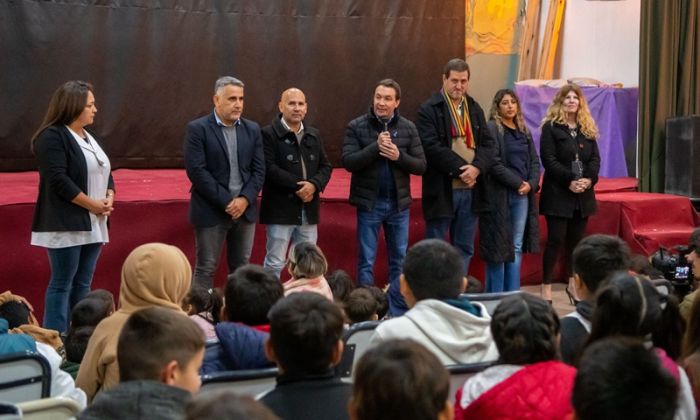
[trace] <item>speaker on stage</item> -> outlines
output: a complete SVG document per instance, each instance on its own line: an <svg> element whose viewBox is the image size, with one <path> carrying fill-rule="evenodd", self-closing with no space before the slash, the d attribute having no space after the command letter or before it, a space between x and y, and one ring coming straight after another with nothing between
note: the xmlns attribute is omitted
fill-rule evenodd
<svg viewBox="0 0 700 420"><path fill-rule="evenodd" d="M692 201L700 201L700 115L669 118L666 121L666 148L665 171L665 192L689 197Z"/></svg>

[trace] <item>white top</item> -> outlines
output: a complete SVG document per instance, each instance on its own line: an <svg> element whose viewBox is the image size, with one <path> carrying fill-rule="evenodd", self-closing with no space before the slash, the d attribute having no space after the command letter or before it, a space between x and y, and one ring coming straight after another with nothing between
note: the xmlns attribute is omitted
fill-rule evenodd
<svg viewBox="0 0 700 420"><path fill-rule="evenodd" d="M85 408L87 404L87 397L83 390L75 386L73 378L66 372L60 369L62 359L60 355L56 352L54 348L46 344L40 342L36 342L37 352L47 359L51 369L51 373L50 397L64 397L73 400L78 403L81 409Z"/></svg>
<svg viewBox="0 0 700 420"><path fill-rule="evenodd" d="M500 364L488 368L481 372L477 373L466 380L462 388L462 393L461 400L457 402L463 410L482 395L514 374L523 368L524 366L507 364Z"/></svg>
<svg viewBox="0 0 700 420"><path fill-rule="evenodd" d="M431 299L419 300L409 311L402 316L390 319L379 324L370 339L369 347L374 347L380 345L388 340L398 338L405 338L412 339L422 344L436 355L443 365L472 363L497 360L499 355L491 334L490 327L491 318L486 309L480 302L470 302L475 306L481 307L482 317L477 317L468 312L438 300Z"/></svg>
<svg viewBox="0 0 700 420"><path fill-rule="evenodd" d="M88 142L84 140L75 132L66 126L84 155L87 166L87 195L94 199L101 200L105 198L111 169L110 160L94 138L86 131ZM48 248L62 248L97 243L109 243L109 238L107 226L107 216L98 216L89 212L91 223L91 231L35 232L31 233L31 244Z"/></svg>

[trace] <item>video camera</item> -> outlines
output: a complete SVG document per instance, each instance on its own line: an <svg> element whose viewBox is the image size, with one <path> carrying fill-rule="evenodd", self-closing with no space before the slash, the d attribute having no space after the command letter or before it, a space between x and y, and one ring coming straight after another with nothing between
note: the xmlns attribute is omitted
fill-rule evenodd
<svg viewBox="0 0 700 420"><path fill-rule="evenodd" d="M686 257L691 251L690 246L675 246L670 250L662 247L651 256L651 265L655 268L663 273L664 277L671 282L674 288L674 292L681 298L691 291L694 278L690 265L687 261Z"/></svg>

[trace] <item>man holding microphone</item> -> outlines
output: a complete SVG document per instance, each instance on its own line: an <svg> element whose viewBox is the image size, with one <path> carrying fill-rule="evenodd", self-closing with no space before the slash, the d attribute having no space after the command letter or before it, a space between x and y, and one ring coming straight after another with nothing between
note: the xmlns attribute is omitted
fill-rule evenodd
<svg viewBox="0 0 700 420"><path fill-rule="evenodd" d="M379 229L383 226L387 248L390 287L388 293L390 316L400 316L408 309L399 290L399 279L408 244L409 210L412 200L410 193L410 174L420 175L425 171L426 161L416 127L412 122L400 116L398 110L401 94L400 84L389 78L378 82L374 89L373 104L368 113L353 120L348 124L345 135L342 156L343 165L352 175L349 202L357 208L358 280L361 285L374 285L373 268L376 256Z"/></svg>

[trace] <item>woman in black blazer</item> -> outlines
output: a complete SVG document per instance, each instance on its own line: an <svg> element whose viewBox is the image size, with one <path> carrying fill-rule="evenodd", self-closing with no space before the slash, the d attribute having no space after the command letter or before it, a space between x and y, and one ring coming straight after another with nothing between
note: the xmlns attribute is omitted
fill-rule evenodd
<svg viewBox="0 0 700 420"><path fill-rule="evenodd" d="M597 183L600 164L600 157L597 143L598 131L580 87L574 84L567 84L558 91L543 120L540 144L540 156L545 171L543 179L540 202L540 213L546 216L548 233L547 242L543 257L543 276L542 295L544 299L551 301L551 284L553 271L560 249L565 248L567 274L571 276L571 255L574 248L583 236L589 216L595 213L597 207L593 186Z"/></svg>
<svg viewBox="0 0 700 420"><path fill-rule="evenodd" d="M92 123L97 110L92 85L81 81L69 81L57 89L50 101L48 110L41 125L32 138L32 150L36 156L40 178L39 189L32 227L31 244L47 248L51 271L51 277L46 291L43 326L61 332L67 331L71 308L89 292L95 266L103 244L108 242L107 219L113 210L114 190L110 161L93 136L84 127Z"/></svg>

